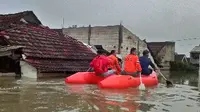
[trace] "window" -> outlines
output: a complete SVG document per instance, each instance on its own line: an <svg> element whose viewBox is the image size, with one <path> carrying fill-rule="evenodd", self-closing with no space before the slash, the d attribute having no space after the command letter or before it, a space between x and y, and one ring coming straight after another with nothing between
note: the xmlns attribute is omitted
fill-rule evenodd
<svg viewBox="0 0 200 112"><path fill-rule="evenodd" d="M133 37L129 36L126 38L130 39Z"/></svg>

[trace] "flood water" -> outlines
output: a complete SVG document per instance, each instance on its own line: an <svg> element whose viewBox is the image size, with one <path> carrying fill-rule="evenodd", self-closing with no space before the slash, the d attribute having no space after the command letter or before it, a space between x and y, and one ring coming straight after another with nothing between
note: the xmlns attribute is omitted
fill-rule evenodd
<svg viewBox="0 0 200 112"><path fill-rule="evenodd" d="M172 80L176 83L175 88L166 88L164 84L160 84L155 87L147 88L147 91L143 92L139 91L135 88L124 89L120 90L110 90L100 89L94 85L65 85L64 78L56 79L50 79L36 80L25 78L18 80L14 78L10 77L0 77L0 112L200 112L200 93L197 89L198 81L198 75L190 73L171 73L171 75L164 73ZM163 80L160 81L163 82Z"/></svg>

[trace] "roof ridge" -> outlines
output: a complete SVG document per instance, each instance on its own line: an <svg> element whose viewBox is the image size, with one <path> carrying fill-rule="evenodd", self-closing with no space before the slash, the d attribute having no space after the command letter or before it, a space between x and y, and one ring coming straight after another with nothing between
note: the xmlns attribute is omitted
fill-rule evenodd
<svg viewBox="0 0 200 112"><path fill-rule="evenodd" d="M0 16L4 16L15 15L28 13L33 13L33 11L29 10L27 10L25 11L13 13L10 13L0 14Z"/></svg>
<svg viewBox="0 0 200 112"><path fill-rule="evenodd" d="M6 22L11 23L16 22L20 22L19 18L20 19L28 16L30 16L36 21L29 21L29 20L28 18L28 22L34 24L38 24L38 25L42 24L40 20L38 18L34 13L33 11L29 10L21 12L6 14L0 14L0 20L4 20L3 21L2 23L6 21Z"/></svg>

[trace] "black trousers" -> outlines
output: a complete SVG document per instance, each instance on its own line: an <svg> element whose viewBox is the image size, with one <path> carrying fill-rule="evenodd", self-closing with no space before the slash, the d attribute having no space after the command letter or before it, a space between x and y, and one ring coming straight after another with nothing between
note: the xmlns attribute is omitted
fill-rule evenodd
<svg viewBox="0 0 200 112"><path fill-rule="evenodd" d="M151 74L153 70L149 68L147 72L146 71L144 72L143 70L141 74L144 75L146 75L147 76Z"/></svg>

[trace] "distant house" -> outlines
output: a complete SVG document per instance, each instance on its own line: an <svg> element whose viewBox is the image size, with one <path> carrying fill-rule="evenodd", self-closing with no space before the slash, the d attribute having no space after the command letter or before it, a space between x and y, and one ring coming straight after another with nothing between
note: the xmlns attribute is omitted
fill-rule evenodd
<svg viewBox="0 0 200 112"><path fill-rule="evenodd" d="M175 61L178 62L188 63L188 60L185 54L175 54Z"/></svg>
<svg viewBox="0 0 200 112"><path fill-rule="evenodd" d="M130 53L130 49L133 47L138 48L141 53L144 49L147 49L147 47L146 43L128 29L122 25L114 25L112 26L98 26L90 27L92 26L86 27L75 27L63 28L62 31L64 35L68 35L84 43L86 43L90 45L96 45L97 47L100 45L106 50L110 52L111 50L115 50L123 57L128 54ZM56 29L59 31L60 31L60 29Z"/></svg>
<svg viewBox="0 0 200 112"><path fill-rule="evenodd" d="M148 48L150 51L155 61L158 65L158 66L163 67L165 68L163 69L169 69L170 65L170 62L173 61L174 61L175 57L175 42L148 42L147 44Z"/></svg>
<svg viewBox="0 0 200 112"><path fill-rule="evenodd" d="M7 25L3 23L6 27L0 25L1 29L0 34L0 72L14 72L17 74L22 73L23 76L31 77L33 78L50 77L55 76L53 77L68 75L75 72L84 71L88 69L90 61L94 58L95 54L87 46L73 38L69 36L64 36L55 31L41 25L35 16L29 18L29 16L21 21L23 17L24 11L22 14L18 13L16 14L6 15L4 19L2 14L0 18L0 21L4 21L5 18L10 18ZM32 24L32 21L34 21L35 24ZM30 18L30 23L25 20L29 21Z"/></svg>
<svg viewBox="0 0 200 112"><path fill-rule="evenodd" d="M187 62L191 63L190 62L190 57L187 57Z"/></svg>
<svg viewBox="0 0 200 112"><path fill-rule="evenodd" d="M198 65L199 63L200 47L200 44L199 46L195 46L190 52L190 62L191 64Z"/></svg>

